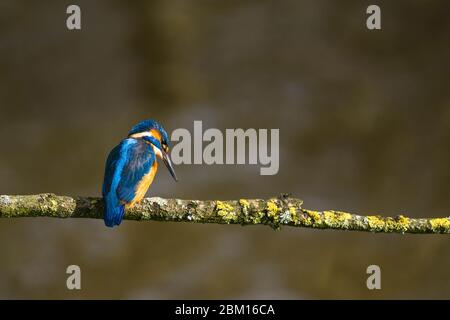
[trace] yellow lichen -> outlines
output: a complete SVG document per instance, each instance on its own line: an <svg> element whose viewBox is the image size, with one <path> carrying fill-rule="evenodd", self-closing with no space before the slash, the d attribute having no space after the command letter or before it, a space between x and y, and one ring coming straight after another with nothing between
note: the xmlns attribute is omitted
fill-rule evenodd
<svg viewBox="0 0 450 320"><path fill-rule="evenodd" d="M389 217L384 220L385 227L384 225L384 230L390 231L391 230L396 230L398 229L397 224L395 220Z"/></svg>
<svg viewBox="0 0 450 320"><path fill-rule="evenodd" d="M250 205L250 204L247 200L243 199L241 199L240 198L239 203L242 207L249 207Z"/></svg>
<svg viewBox="0 0 450 320"><path fill-rule="evenodd" d="M296 224L298 223L298 218L296 210L294 207L289 207L289 211L291 218L295 225Z"/></svg>
<svg viewBox="0 0 450 320"><path fill-rule="evenodd" d="M250 204L247 200L243 199L241 199L240 198L239 203L242 209L242 212L245 214L243 215L248 215L248 210L250 206Z"/></svg>
<svg viewBox="0 0 450 320"><path fill-rule="evenodd" d="M251 214L250 218L252 222L252 223L257 224L261 223L261 219L264 217L265 213L264 211L257 211L252 215Z"/></svg>
<svg viewBox="0 0 450 320"><path fill-rule="evenodd" d="M324 211L325 223L330 226L333 227L342 227L347 228L352 217L352 215L348 213L336 211L330 211Z"/></svg>
<svg viewBox="0 0 450 320"><path fill-rule="evenodd" d="M368 216L367 219L370 228L374 231L397 232L404 232L408 231L410 219L406 217L401 215L394 219L390 217L384 218L377 216Z"/></svg>
<svg viewBox="0 0 450 320"><path fill-rule="evenodd" d="M332 211L324 211L323 214L324 212L325 223L329 225L335 225L337 221L337 219L335 215Z"/></svg>
<svg viewBox="0 0 450 320"><path fill-rule="evenodd" d="M236 221L238 217L234 211L234 207L229 204L225 203L221 201L216 201L216 211L219 216L224 220L229 223L231 221Z"/></svg>
<svg viewBox="0 0 450 320"><path fill-rule="evenodd" d="M274 200L269 200L267 203L266 212L267 210L267 216L273 219L275 222L279 220L279 216L278 214L280 211L280 209L277 204Z"/></svg>
<svg viewBox="0 0 450 320"><path fill-rule="evenodd" d="M320 213L317 211L310 210L306 210L306 212L309 216L311 219L311 224L318 224L322 223L322 219Z"/></svg>
<svg viewBox="0 0 450 320"><path fill-rule="evenodd" d="M303 225L307 226L311 226L313 223L310 217L305 217L303 221Z"/></svg>
<svg viewBox="0 0 450 320"><path fill-rule="evenodd" d="M445 231L448 233L450 233L450 218L435 218L429 220L433 231Z"/></svg>
<svg viewBox="0 0 450 320"><path fill-rule="evenodd" d="M399 230L403 232L408 230L410 222L410 220L409 218L402 215L399 215L396 220L397 223L396 228L397 226L397 230Z"/></svg>
<svg viewBox="0 0 450 320"><path fill-rule="evenodd" d="M350 213L342 212L337 212L338 214L338 220L342 222L344 222L352 219L352 215Z"/></svg>
<svg viewBox="0 0 450 320"><path fill-rule="evenodd" d="M374 216L367 216L368 223L371 230L372 231L381 231L383 230L385 226L385 222L380 217Z"/></svg>

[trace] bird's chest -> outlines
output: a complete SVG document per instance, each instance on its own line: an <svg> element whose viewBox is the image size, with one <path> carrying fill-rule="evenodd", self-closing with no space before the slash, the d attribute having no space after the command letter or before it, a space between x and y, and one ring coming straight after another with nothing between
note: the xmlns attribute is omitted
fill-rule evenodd
<svg viewBox="0 0 450 320"><path fill-rule="evenodd" d="M140 181L137 185L135 191L135 196L133 200L126 206L131 207L136 203L142 200L144 197L151 184L152 183L156 173L158 164L157 165L157 161L154 161L148 173L144 175Z"/></svg>

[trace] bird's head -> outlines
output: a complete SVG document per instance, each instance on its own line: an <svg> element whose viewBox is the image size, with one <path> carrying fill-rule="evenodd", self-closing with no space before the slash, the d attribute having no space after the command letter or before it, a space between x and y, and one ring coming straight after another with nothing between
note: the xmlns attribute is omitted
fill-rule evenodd
<svg viewBox="0 0 450 320"><path fill-rule="evenodd" d="M168 135L164 128L155 120L150 119L142 121L134 126L128 133L129 138L140 139L151 145L156 155L161 159L162 159L175 181L178 181L169 155L170 148Z"/></svg>

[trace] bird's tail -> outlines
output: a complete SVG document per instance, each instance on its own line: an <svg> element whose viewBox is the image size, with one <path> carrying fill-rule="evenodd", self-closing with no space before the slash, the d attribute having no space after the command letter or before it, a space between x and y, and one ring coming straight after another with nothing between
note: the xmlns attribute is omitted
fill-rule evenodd
<svg viewBox="0 0 450 320"><path fill-rule="evenodd" d="M125 210L125 207L117 201L109 201L115 199L108 199L108 197L107 196L104 200L105 209L104 212L104 219L105 225L109 227L113 227L120 224L123 218Z"/></svg>

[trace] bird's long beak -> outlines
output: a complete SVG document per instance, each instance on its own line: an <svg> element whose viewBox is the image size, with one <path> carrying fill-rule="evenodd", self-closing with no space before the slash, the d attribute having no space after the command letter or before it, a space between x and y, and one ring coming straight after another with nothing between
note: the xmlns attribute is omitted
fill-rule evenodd
<svg viewBox="0 0 450 320"><path fill-rule="evenodd" d="M164 164L165 164L175 181L178 181L177 177L174 170L169 154L164 151L162 151L163 159Z"/></svg>

